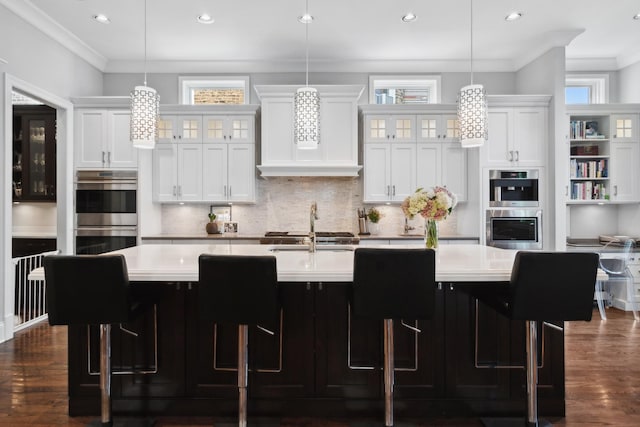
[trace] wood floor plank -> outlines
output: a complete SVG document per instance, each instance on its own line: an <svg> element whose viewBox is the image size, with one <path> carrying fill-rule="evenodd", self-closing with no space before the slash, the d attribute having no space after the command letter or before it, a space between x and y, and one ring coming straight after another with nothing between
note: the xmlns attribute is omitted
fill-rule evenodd
<svg viewBox="0 0 640 427"><path fill-rule="evenodd" d="M566 325L565 333L566 373L566 418L550 420L559 427L640 427L640 326L640 322L634 322L632 314L609 308L609 320L601 321L596 310L592 322L575 322ZM44 322L18 334L13 340L0 344L0 426L33 427L65 426L70 427L84 426L96 417L68 417L67 412L67 340L65 327L51 327ZM280 427L346 427L380 425L376 420L358 420L354 422L328 417L326 419L304 418L286 418L279 421ZM398 424L414 427L438 426L447 427L480 427L478 419L430 419L426 420L404 420ZM157 427L217 426L211 417L161 417L156 420ZM229 425L229 420L219 420L218 425Z"/></svg>

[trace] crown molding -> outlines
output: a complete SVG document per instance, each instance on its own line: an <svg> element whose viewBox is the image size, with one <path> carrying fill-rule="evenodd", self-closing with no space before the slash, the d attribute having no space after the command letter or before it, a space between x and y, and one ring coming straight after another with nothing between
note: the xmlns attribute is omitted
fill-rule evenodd
<svg viewBox="0 0 640 427"><path fill-rule="evenodd" d="M29 0L0 0L0 4L8 9L40 31L54 40L73 53L86 61L100 71L104 72L108 62L107 58L102 55L65 28L45 14Z"/></svg>

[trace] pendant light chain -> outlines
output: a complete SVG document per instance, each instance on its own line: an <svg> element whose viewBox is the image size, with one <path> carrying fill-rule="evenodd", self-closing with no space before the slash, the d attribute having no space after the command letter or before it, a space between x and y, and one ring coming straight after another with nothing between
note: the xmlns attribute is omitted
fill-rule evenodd
<svg viewBox="0 0 640 427"><path fill-rule="evenodd" d="M473 86L473 0L470 0L470 71L471 83Z"/></svg>
<svg viewBox="0 0 640 427"><path fill-rule="evenodd" d="M306 55L306 77L305 82L306 80L305 86L309 87L308 86L308 79L309 57L309 51L308 34L308 30L310 22L305 22L305 33ZM306 4L305 13L308 19L309 14L308 9L308 0L306 0Z"/></svg>
<svg viewBox="0 0 640 427"><path fill-rule="evenodd" d="M147 0L144 0L144 86L147 86Z"/></svg>

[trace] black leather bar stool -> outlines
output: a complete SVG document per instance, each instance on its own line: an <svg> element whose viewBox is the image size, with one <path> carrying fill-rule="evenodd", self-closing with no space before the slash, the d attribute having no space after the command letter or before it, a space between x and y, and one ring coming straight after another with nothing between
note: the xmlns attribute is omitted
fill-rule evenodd
<svg viewBox="0 0 640 427"><path fill-rule="evenodd" d="M527 412L526 419L482 419L485 426L521 426L534 427L551 425L546 421L538 419L537 410L538 403L537 394L538 353L537 326L538 322L560 329L558 326L546 324L547 321L573 321L577 320L590 321L592 317L594 292L598 265L598 255L594 253L562 252L531 252L521 251L516 254L509 286L502 290L495 288L488 292L481 291L470 291L472 295L509 319L525 321L526 347L526 367Z"/></svg>
<svg viewBox="0 0 640 427"><path fill-rule="evenodd" d="M352 297L352 315L366 318L383 320L384 364L385 426L392 426L394 422L393 415L394 369L394 348L393 319L429 319L433 316L435 300L435 252L430 249L396 249L374 248L356 248L354 255L354 263Z"/></svg>
<svg viewBox="0 0 640 427"><path fill-rule="evenodd" d="M200 320L218 323L238 324L238 369L239 410L238 423L239 427L246 427L247 423L248 346L248 326L270 322L277 319L280 312L280 305L277 279L276 260L275 256L222 256L203 254L199 258L198 309Z"/></svg>
<svg viewBox="0 0 640 427"><path fill-rule="evenodd" d="M43 258L46 288L46 298L49 325L99 325L100 333L100 359L101 425L110 427L113 423L111 401L111 324L120 324L129 322L141 312L142 306L134 303L131 297L126 263L123 255L53 255ZM143 420L126 424L150 425L150 421Z"/></svg>

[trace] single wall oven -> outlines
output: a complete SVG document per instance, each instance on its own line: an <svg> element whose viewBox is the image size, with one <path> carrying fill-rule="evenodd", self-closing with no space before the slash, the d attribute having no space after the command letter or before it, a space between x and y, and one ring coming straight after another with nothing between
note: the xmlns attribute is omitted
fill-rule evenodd
<svg viewBox="0 0 640 427"><path fill-rule="evenodd" d="M542 235L542 211L538 209L488 209L486 213L486 245L509 249L526 250L540 250L543 248Z"/></svg>
<svg viewBox="0 0 640 427"><path fill-rule="evenodd" d="M137 227L138 223L137 206L137 171L123 170L106 171L102 170L83 170L77 172L75 186L75 204L76 208L75 221L75 253L80 254L97 254L125 248L135 246L137 242Z"/></svg>

